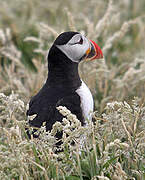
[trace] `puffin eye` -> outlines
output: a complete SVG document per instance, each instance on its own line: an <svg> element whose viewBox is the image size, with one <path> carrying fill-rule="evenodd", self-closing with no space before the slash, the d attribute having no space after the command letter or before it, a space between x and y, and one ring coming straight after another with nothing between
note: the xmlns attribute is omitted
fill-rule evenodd
<svg viewBox="0 0 145 180"><path fill-rule="evenodd" d="M83 38L81 37L80 42L79 40L78 44L83 44Z"/></svg>
<svg viewBox="0 0 145 180"><path fill-rule="evenodd" d="M75 42L69 42L69 45L74 45L78 44L82 45L83 43L83 38L81 36L79 40L75 40Z"/></svg>

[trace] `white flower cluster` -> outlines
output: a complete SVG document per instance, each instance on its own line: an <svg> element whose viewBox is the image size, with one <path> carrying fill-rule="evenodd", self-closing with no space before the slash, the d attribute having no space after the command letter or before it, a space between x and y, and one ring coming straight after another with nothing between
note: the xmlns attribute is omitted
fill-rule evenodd
<svg viewBox="0 0 145 180"><path fill-rule="evenodd" d="M52 131L51 129L51 134L54 135L59 131L61 131L63 132L62 139L63 144L60 146L64 147L67 143L67 145L71 146L71 143L74 142L78 145L82 146L82 139L84 138L85 134L86 127L81 126L81 122L77 119L76 115L72 114L70 110L69 111L66 107L60 106L56 108L60 111L59 112L65 117L62 120L62 122L56 122L53 126Z"/></svg>
<svg viewBox="0 0 145 180"><path fill-rule="evenodd" d="M122 110L120 109L125 109L129 112L131 113L133 111L130 105L125 101L123 102L114 101L110 103L107 103L106 107L104 108L107 110L115 110L119 112L120 111Z"/></svg>
<svg viewBox="0 0 145 180"><path fill-rule="evenodd" d="M28 116L28 122L29 120L32 121L37 115L38 114L34 114L30 116Z"/></svg>
<svg viewBox="0 0 145 180"><path fill-rule="evenodd" d="M105 109L109 110L110 109L115 110L116 108L115 107L119 108L122 107L123 103L122 102L114 101L110 103L107 103L106 108Z"/></svg>
<svg viewBox="0 0 145 180"><path fill-rule="evenodd" d="M73 128L81 126L81 122L77 119L76 115L72 114L70 110L69 111L66 107L62 106L61 106L57 107L57 108L62 115L66 117L67 118L63 118L63 123L68 126L69 125L70 127L70 124L72 128Z"/></svg>
<svg viewBox="0 0 145 180"><path fill-rule="evenodd" d="M13 92L8 96L4 95L6 94L0 93L0 106L1 114L0 119L2 123L4 119L7 119L7 121L11 122L12 118L16 123L17 121L16 119L22 120L23 121L24 119L23 115L25 112L25 106L23 101L19 99L18 98L18 94L14 94Z"/></svg>
<svg viewBox="0 0 145 180"><path fill-rule="evenodd" d="M2 93L0 93L0 98L5 105L5 107L9 112L10 114L15 111L18 110L23 111L24 107L24 102L22 100L18 99L18 94L14 94L14 92L11 93L13 94L11 94L8 96L7 96Z"/></svg>

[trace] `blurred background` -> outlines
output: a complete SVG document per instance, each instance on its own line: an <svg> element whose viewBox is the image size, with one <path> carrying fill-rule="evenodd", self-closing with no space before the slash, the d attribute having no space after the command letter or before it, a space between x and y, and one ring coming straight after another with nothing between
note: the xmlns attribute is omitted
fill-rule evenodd
<svg viewBox="0 0 145 180"><path fill-rule="evenodd" d="M145 0L61 0L0 0L0 179L19 179L23 180L44 179L89 180L102 179L123 180L132 179L141 180L145 179L145 134L144 130L145 124L145 108L144 104L145 100ZM38 92L45 82L48 70L46 57L51 46L54 40L61 32L70 30L80 32L97 43L101 48L104 55L104 59L97 60L90 62L82 62L79 66L79 72L81 77L88 85L94 97L95 107L96 112L94 113L95 123L89 122L86 127L79 126L70 115L66 116L63 124L65 133L62 140L64 150L60 155L54 153L56 142L55 133L61 129L57 122L51 132L46 132L44 125L40 130L41 133L38 139L27 140L26 130L28 119L26 116L27 104L32 96ZM84 144L79 150L79 141L81 144L84 140ZM76 143L76 147L70 142ZM83 139L79 139L82 135Z"/></svg>
<svg viewBox="0 0 145 180"><path fill-rule="evenodd" d="M94 96L96 109L101 113L105 107L106 103L114 100L123 101L123 100L130 101L135 96L139 97L143 103L144 102L145 94L145 1L141 0L137 1L133 0L121 0L123 1L107 0L76 0L72 1L66 0L42 0L44 1L36 0L0 0L0 91L8 95L14 90L26 104L32 96L36 94L44 83L47 77L47 62L46 57L48 50L59 33L70 30L74 31L78 31L85 35L89 38L97 42L102 49L104 54L104 60L100 60L92 62L82 62L80 65L80 74L82 78L89 86Z"/></svg>

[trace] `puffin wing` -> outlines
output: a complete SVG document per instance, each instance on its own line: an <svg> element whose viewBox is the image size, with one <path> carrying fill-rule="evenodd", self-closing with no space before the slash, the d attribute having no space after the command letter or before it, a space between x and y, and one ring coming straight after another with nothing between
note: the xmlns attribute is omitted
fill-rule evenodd
<svg viewBox="0 0 145 180"><path fill-rule="evenodd" d="M39 129L43 124L44 122L48 122L51 117L53 114L54 108L55 110L55 105L51 104L48 104L47 98L38 98L37 96L33 96L29 104L29 108L26 113L26 114L28 117L28 122L29 126L34 128L33 132L32 133L33 137L38 137L38 135L35 135L38 127ZM29 132L29 128L26 128L27 134L29 138L31 137Z"/></svg>
<svg viewBox="0 0 145 180"><path fill-rule="evenodd" d="M82 113L80 97L77 93L72 93L69 95L64 97L57 101L56 105L45 104L47 103L47 99L43 99L43 102L41 98L37 98L37 96L34 96L31 100L29 104L29 108L27 112L27 116L30 117L34 115L36 115L33 119L29 120L29 125L30 127L34 127L34 130L32 133L34 138L39 136L34 133L38 130L35 130L35 126L36 128L40 128L42 126L43 122L46 122L46 129L47 131L52 129L53 124L58 121L58 122L62 122L63 116L57 109L58 106L64 106L71 111L71 113L75 114L79 120L80 120L82 125L84 124L84 118ZM26 128L28 136L30 137L29 130Z"/></svg>
<svg viewBox="0 0 145 180"><path fill-rule="evenodd" d="M80 121L83 126L84 122L84 118L82 112L80 98L78 94L76 93L72 93L72 94L61 99L57 102L55 108L54 108L52 113L49 119L46 123L46 126L47 130L51 130L54 123L58 121L58 122L62 122L63 116L59 111L59 110L56 108L60 106L64 106L69 110L70 110L72 114L75 114Z"/></svg>

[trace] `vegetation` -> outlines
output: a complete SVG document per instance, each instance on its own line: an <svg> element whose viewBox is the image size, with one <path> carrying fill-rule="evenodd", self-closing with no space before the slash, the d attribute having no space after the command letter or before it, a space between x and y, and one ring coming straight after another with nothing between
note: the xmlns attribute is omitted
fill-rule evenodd
<svg viewBox="0 0 145 180"><path fill-rule="evenodd" d="M145 54L144 50L145 44L145 0L126 0L122 1L108 0L95 1L79 0L72 1L66 0L41 1L37 0L4 0L0 0L0 179L25 179L29 180L33 179L68 180L109 180L141 180L145 179L145 103ZM41 135L39 139L35 139L29 140L25 132L25 128L27 124L26 110L28 101L33 95L37 93L47 78L47 63L46 58L48 50L56 36L63 31L70 31L68 30L78 31L95 41L99 44L103 51L104 59L91 62L82 62L80 65L80 75L90 88L93 94L95 102L94 123L88 122L87 127L81 127L75 115L64 107L57 107L64 116L63 122L55 124L51 132L46 132L45 125L40 129ZM56 153L56 145L55 133L63 128L63 142L61 146L64 152ZM76 145L71 145L73 140Z"/></svg>

